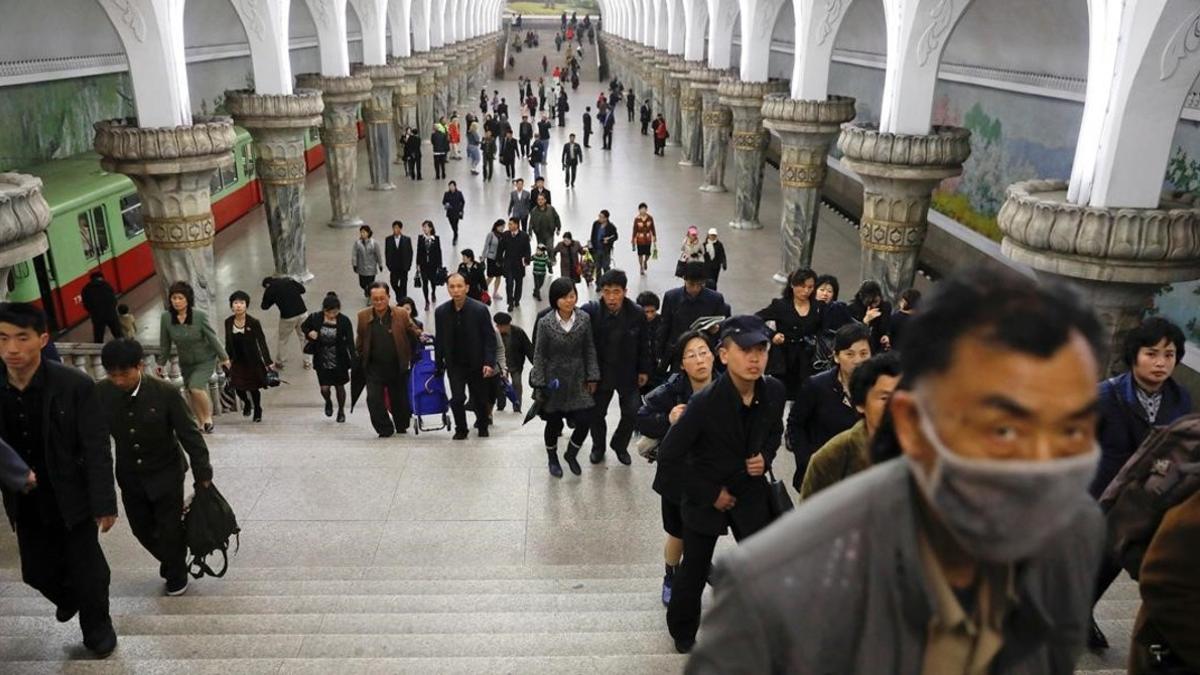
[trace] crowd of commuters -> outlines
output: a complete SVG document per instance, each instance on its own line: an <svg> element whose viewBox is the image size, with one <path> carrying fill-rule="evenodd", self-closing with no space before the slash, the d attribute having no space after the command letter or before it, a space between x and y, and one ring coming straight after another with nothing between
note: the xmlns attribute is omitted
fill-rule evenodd
<svg viewBox="0 0 1200 675"><path fill-rule="evenodd" d="M302 284L287 278L264 278L261 310L277 307L281 318L273 353L246 291L231 293L222 341L185 282L172 284L158 334L163 357L178 356L187 403L160 377L143 371L144 350L123 328L112 288L97 274L85 295L99 341L110 331L102 356L109 377L99 384L39 355L48 338L44 316L28 304L1 304L0 469L22 461L29 475L4 490L5 507L17 531L24 579L56 605L59 621L79 615L85 646L103 656L117 645L108 610L108 568L96 539L117 517L109 434L116 445L116 480L134 536L159 562L166 595L179 595L188 588L180 517L187 459L199 484L213 480L203 433L214 431L208 384L222 365L247 417L263 419L262 391L280 368L292 334L299 338L305 368L315 369L325 416L346 422L347 385L361 373L372 427L381 439L407 432L412 422L408 383L415 363L429 357L446 381L454 440L489 436L508 386L516 392L512 409L540 417L549 475L583 474L579 456L591 438L587 462L633 464L631 450L652 463L665 539L661 595L669 633L694 673L761 672L903 673L1070 672L1085 643L1101 649L1107 642L1088 612L1122 569L1108 553L1098 500L1152 431L1191 412L1189 393L1172 377L1186 345L1181 328L1154 316L1129 333L1123 359L1128 372L1099 382L1104 355L1099 320L1069 289L1005 272L969 273L942 280L928 298L912 288L890 299L869 279L844 303L836 276L792 269L778 296L734 311L717 286L730 261L717 229L687 228L673 263L679 286L630 298L628 274L613 266L614 248L626 235L642 276L659 257L659 232L646 202L617 219L604 209L578 239L565 229L541 170L549 143L550 119L565 115L569 62L552 90L521 78L519 136L514 139L504 98L481 91L482 136L473 144L474 115L466 121L467 154L478 144L486 181L497 153L511 178L514 157L534 157L535 187L516 177L503 212L475 249L462 248L458 267L447 271L435 224L423 221L415 245L399 219L382 245L367 225L359 229L350 260L367 305L351 318L333 291L309 314ZM1164 652L1194 670L1198 606L1194 575L1200 502L1193 498L1168 515L1151 576L1171 601L1142 607L1133 656L1148 664ZM456 116L433 132L437 178L463 138ZM617 102L624 96L632 119L634 94L615 83L596 103L607 149ZM796 470L789 482L801 503L789 514L772 467L781 448L794 455ZM441 200L456 246L466 201L451 180ZM562 156L570 189L584 155L572 133ZM532 336L513 321L528 294L535 303ZM643 134L653 121L657 154L669 134L643 105ZM728 532L740 545L713 566L713 549ZM408 276L423 298L432 326L421 323ZM711 582L715 600L701 627L701 595ZM563 32L575 39L585 31L564 17ZM593 301L580 303L580 286L594 283ZM585 110L584 148L591 136L591 107Z"/></svg>

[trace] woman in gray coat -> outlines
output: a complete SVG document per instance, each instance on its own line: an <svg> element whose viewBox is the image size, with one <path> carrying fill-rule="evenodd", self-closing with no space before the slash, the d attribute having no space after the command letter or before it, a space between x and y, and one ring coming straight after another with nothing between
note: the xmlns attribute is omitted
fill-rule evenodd
<svg viewBox="0 0 1200 675"><path fill-rule="evenodd" d="M577 297L574 284L569 278L558 278L549 286L549 302L553 310L538 320L530 384L535 390L535 399L541 402L541 416L546 422L544 436L551 476L560 477L564 474L557 458L557 444L566 420L572 421L573 429L564 458L573 474L580 475L581 469L576 458L589 432L594 393L600 376L590 320L586 312L576 311Z"/></svg>
<svg viewBox="0 0 1200 675"><path fill-rule="evenodd" d="M502 278L502 267L501 262L498 258L500 239L504 233L505 221L498 218L493 224L491 229L486 236L484 245L481 254L486 266L486 275L492 283L491 298L496 301L504 300L499 293L499 288Z"/></svg>
<svg viewBox="0 0 1200 675"><path fill-rule="evenodd" d="M376 276L383 267L383 252L379 243L372 238L373 232L369 226L364 225L359 228L359 237L355 242L352 249L352 266L359 279L359 283L365 297L369 297L369 287L376 281Z"/></svg>

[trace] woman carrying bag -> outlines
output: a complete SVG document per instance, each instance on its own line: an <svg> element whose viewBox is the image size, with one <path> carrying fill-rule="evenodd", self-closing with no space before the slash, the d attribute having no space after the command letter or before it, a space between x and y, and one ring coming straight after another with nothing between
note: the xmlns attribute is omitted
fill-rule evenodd
<svg viewBox="0 0 1200 675"><path fill-rule="evenodd" d="M436 302L436 292L438 271L443 266L440 240L432 221L426 220L421 224L422 234L418 237L416 257L417 276L414 280L414 286L421 288L425 302L425 308L427 312L431 307L431 301Z"/></svg>
<svg viewBox="0 0 1200 675"><path fill-rule="evenodd" d="M246 292L239 290L231 294L229 300L232 313L224 322L225 348L230 360L229 374L232 385L242 404L242 415L248 417L253 414L253 422L260 422L262 418L261 390L268 387L267 372L274 368L261 323L246 312L251 298Z"/></svg>
<svg viewBox="0 0 1200 675"><path fill-rule="evenodd" d="M382 248L377 241L372 239L373 231L369 226L364 225L359 228L359 238L355 241L352 251L352 268L358 276L359 284L363 291L364 298L369 298L369 287L376 280L376 276L383 267L384 259Z"/></svg>
<svg viewBox="0 0 1200 675"><path fill-rule="evenodd" d="M346 384L350 381L350 371L356 359L352 322L341 311L341 303L336 293L330 292L323 298L321 311L311 313L302 324L301 329L306 339L304 352L312 356L321 395L324 401L325 417L333 417L333 404L330 390L336 390L337 404L337 423L345 423Z"/></svg>
<svg viewBox="0 0 1200 675"><path fill-rule="evenodd" d="M676 264L675 275L678 278L683 278L684 272L688 263L693 262L705 263L704 242L698 237L698 229L694 226L690 226L681 245L679 257Z"/></svg>

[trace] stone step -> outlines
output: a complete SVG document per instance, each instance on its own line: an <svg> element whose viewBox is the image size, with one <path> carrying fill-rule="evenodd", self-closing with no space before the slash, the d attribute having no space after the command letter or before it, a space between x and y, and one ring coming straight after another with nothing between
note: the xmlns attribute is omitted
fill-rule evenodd
<svg viewBox="0 0 1200 675"><path fill-rule="evenodd" d="M30 675L154 675L183 672L193 675L272 675L279 673L302 675L325 675L332 673L351 675L391 675L397 673L414 673L448 675L477 675L481 673L520 673L530 675L603 675L607 673L620 673L624 675L655 675L683 670L684 656L673 655L611 656L473 657L450 659L437 658L259 659L216 659L207 661L175 659L124 660L117 653L107 661L78 661L61 664L38 661L9 662L14 671Z"/></svg>
<svg viewBox="0 0 1200 675"><path fill-rule="evenodd" d="M652 578L617 579L451 580L294 580L287 577L271 580L223 580L197 582L188 593L197 596L241 596L245 597L280 596L443 595L574 594L633 593L656 590L660 579ZM115 581L110 586L110 597L139 597L153 594L161 588L161 581L149 577L141 581ZM36 590L20 582L0 582L0 597L42 597Z"/></svg>
<svg viewBox="0 0 1200 675"><path fill-rule="evenodd" d="M558 633L488 633L352 635L323 635L301 634L279 635L122 635L116 656L121 659L291 658L425 658L583 656L675 654L673 644L664 629L648 631L578 633L570 635ZM66 647L63 643L36 637L0 637L0 661L62 660Z"/></svg>
<svg viewBox="0 0 1200 675"><path fill-rule="evenodd" d="M497 612L616 612L661 609L661 603L657 585L636 593L594 593L455 595L433 595L283 596L238 597L191 595L175 598L152 595L111 598L110 609L113 615L137 615L320 614L362 614L437 613L462 614ZM41 617L50 615L50 605L40 597L13 597L0 601L0 617L28 616Z"/></svg>
<svg viewBox="0 0 1200 675"><path fill-rule="evenodd" d="M361 635L396 634L474 634L551 633L642 632L665 630L665 611L660 605L657 609L610 612L569 611L551 612L502 612L371 614L310 614L114 615L114 623L119 635L283 635L306 634ZM56 637L68 643L78 635L77 623L58 624L51 615L33 617L0 617L0 637Z"/></svg>

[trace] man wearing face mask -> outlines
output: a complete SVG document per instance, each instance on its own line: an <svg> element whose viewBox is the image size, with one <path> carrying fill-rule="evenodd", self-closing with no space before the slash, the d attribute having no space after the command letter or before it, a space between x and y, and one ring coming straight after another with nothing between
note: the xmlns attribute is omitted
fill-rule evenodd
<svg viewBox="0 0 1200 675"><path fill-rule="evenodd" d="M1086 492L1097 462L1096 393L1102 338L1098 319L1070 291L1013 274L990 271L945 280L907 327L901 357L904 382L889 401L896 440L903 454L839 483L725 557L713 572L714 602L686 673L783 672L969 674L1070 674L1084 645L1093 582L1104 538L1101 516Z"/></svg>

